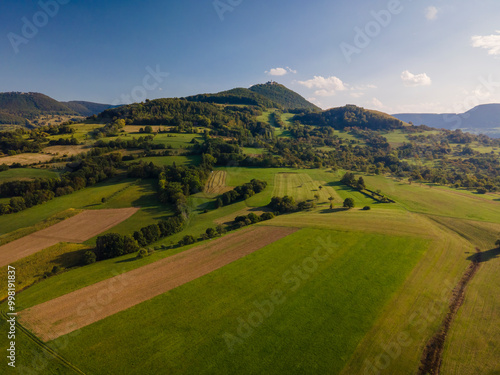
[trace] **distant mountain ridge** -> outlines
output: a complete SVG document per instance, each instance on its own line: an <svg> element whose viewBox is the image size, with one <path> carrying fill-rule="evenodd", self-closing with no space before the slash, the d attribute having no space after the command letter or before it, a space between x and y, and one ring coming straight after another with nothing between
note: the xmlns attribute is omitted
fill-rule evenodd
<svg viewBox="0 0 500 375"><path fill-rule="evenodd" d="M32 92L6 92L0 94L0 124L26 125L27 121L42 115L51 115L90 116L101 112L106 109L112 107L110 105L79 101L65 102L60 102L44 94Z"/></svg>
<svg viewBox="0 0 500 375"><path fill-rule="evenodd" d="M500 128L500 104L487 104L477 106L467 112L459 114L453 113L432 114L430 113L408 113L394 114L393 116L405 122L411 122L415 125L426 125L431 127L449 129L459 129L481 131L491 129Z"/></svg>

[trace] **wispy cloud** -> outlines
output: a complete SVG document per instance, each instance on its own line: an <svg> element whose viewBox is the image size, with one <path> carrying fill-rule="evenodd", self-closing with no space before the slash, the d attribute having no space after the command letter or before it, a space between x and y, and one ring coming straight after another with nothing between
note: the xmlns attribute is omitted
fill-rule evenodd
<svg viewBox="0 0 500 375"><path fill-rule="evenodd" d="M346 85L337 77L333 76L326 78L322 76L314 76L314 78L309 80L303 81L298 81L298 83L310 89L316 88L315 95L320 96L331 96L335 95L339 91L343 91L347 90Z"/></svg>
<svg viewBox="0 0 500 375"><path fill-rule="evenodd" d="M268 71L264 72L267 74L273 76L283 76L289 73L297 74L297 71L292 69L289 67L284 68L280 67L277 68L273 68Z"/></svg>
<svg viewBox="0 0 500 375"><path fill-rule="evenodd" d="M426 19L431 21L436 19L439 12L439 10L434 6L428 6L425 11L425 15Z"/></svg>
<svg viewBox="0 0 500 375"><path fill-rule="evenodd" d="M496 31L497 34L488 35L484 36L472 36L472 46L478 48L482 48L488 50L488 54L496 56L500 55L500 31Z"/></svg>
<svg viewBox="0 0 500 375"><path fill-rule="evenodd" d="M430 77L425 73L417 74L413 74L407 70L403 72L402 71L401 78L405 86L407 87L428 86L432 84L432 81Z"/></svg>

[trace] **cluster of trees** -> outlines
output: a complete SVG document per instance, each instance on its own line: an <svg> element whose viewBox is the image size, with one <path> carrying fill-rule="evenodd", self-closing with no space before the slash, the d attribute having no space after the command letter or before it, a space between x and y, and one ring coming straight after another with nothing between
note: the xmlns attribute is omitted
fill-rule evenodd
<svg viewBox="0 0 500 375"><path fill-rule="evenodd" d="M307 201L295 202L294 198L289 196L282 197L273 197L268 205L269 208L272 209L275 214L282 214L300 211L311 209L315 207L315 203L312 201Z"/></svg>
<svg viewBox="0 0 500 375"><path fill-rule="evenodd" d="M264 190L267 186L267 182L255 179L253 179L248 183L243 184L245 185L238 186L232 190L224 193L217 199L216 204L217 208L231 204L240 200L245 200L258 193Z"/></svg>
<svg viewBox="0 0 500 375"><path fill-rule="evenodd" d="M136 252L139 250L139 244L135 239L128 235L122 235L115 233L109 233L97 237L96 241L96 245L94 252L97 261L105 260ZM85 257L91 257L91 255L85 255Z"/></svg>
<svg viewBox="0 0 500 375"><path fill-rule="evenodd" d="M23 136L26 132L21 129L17 129L14 131L10 131L0 132L0 152L4 154L11 155L15 155L21 153L36 153L41 151L42 147L40 142L35 141L31 141L27 139Z"/></svg>
<svg viewBox="0 0 500 375"><path fill-rule="evenodd" d="M133 137L132 139L123 139L119 138L115 140L110 141L100 140L96 141L93 146L99 148L107 148L108 150L129 149L138 149L151 150L155 149L157 150L166 148L165 144L157 143L153 143L154 138L151 134L147 136L142 136L138 138Z"/></svg>
<svg viewBox="0 0 500 375"><path fill-rule="evenodd" d="M182 217L178 216L173 216L156 224L152 224L142 228L140 230L133 232L133 237L137 242L141 246L146 246L157 241L162 238L167 237L179 232L183 229L185 223Z"/></svg>
<svg viewBox="0 0 500 375"><path fill-rule="evenodd" d="M92 136L95 138L99 138L104 136L107 137L113 137L118 136L121 131L122 133L122 129L125 127L126 123L124 119L116 118L113 121L100 128L96 129L92 132Z"/></svg>
<svg viewBox="0 0 500 375"><path fill-rule="evenodd" d="M57 140L50 140L49 143L50 146L57 145L77 145L79 144L78 140L74 137L70 137L72 138L68 138L64 139L65 138L60 138Z"/></svg>
<svg viewBox="0 0 500 375"><path fill-rule="evenodd" d="M254 213L249 213L251 214L238 216L234 219L235 226L237 228L257 223L261 221L264 221L269 220L275 217L275 215L271 212L264 212L259 216Z"/></svg>
<svg viewBox="0 0 500 375"><path fill-rule="evenodd" d="M121 166L121 154L114 153L100 156L91 156L76 160L67 166L74 171L65 173L59 178L49 178L37 179L29 181L10 181L0 184L0 198L11 198L9 204L0 204L0 215L8 214L18 212L36 205L41 204L58 196L62 196L95 184L115 175L116 169Z"/></svg>
<svg viewBox="0 0 500 375"><path fill-rule="evenodd" d="M362 190L366 188L364 180L361 176L356 181L356 177L353 173L347 172L346 172L342 178L341 181L342 183L351 187L358 190Z"/></svg>

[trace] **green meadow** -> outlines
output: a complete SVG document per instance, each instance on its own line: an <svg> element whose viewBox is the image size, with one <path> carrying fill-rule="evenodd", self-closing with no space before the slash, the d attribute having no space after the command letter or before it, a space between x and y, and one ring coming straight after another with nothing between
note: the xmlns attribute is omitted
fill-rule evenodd
<svg viewBox="0 0 500 375"><path fill-rule="evenodd" d="M180 374L239 373L243 374L260 373L272 374L339 373L383 308L425 251L428 244L427 240L352 232L348 233L329 230L303 229L240 260L160 296L84 328L74 337L62 337L48 344L55 348L63 341L69 344L59 352L68 360L86 372L95 374L120 373L159 373ZM224 337L238 336L239 323L260 312L255 304L268 300L274 291L280 291L280 303L275 303L257 325L233 344ZM309 259L321 240L326 241L332 251L326 260L315 263ZM137 353L150 353L147 361L137 360ZM305 275L303 280L292 273L298 266ZM86 347L84 356L77 348Z"/></svg>

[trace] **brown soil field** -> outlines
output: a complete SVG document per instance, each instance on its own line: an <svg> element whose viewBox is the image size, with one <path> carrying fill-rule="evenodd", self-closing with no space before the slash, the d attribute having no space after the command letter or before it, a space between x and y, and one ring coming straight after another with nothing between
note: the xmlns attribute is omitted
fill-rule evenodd
<svg viewBox="0 0 500 375"><path fill-rule="evenodd" d="M204 188L204 192L208 194L221 194L234 188L226 186L226 181L227 173L224 171L214 171L210 176Z"/></svg>
<svg viewBox="0 0 500 375"><path fill-rule="evenodd" d="M20 312L22 323L44 341L49 341L74 331L143 302L214 271L297 231L298 228L265 226L254 226L219 238L156 262L70 293Z"/></svg>
<svg viewBox="0 0 500 375"><path fill-rule="evenodd" d="M64 146L58 145L60 146L50 146L43 149L43 153L48 153L57 156L61 156L66 155L70 156L77 155L84 152L89 151L90 151L91 147L84 145L80 145Z"/></svg>
<svg viewBox="0 0 500 375"><path fill-rule="evenodd" d="M47 147L43 149L42 153L26 153L10 156L0 157L0 164L4 163L10 165L15 163L19 163L22 165L29 165L34 164L40 162L47 162L58 156L62 157L64 155L71 156L79 154L91 150L87 146L81 145L75 145L71 146L53 146Z"/></svg>
<svg viewBox="0 0 500 375"><path fill-rule="evenodd" d="M139 208L125 208L123 209L114 209L92 210L85 211L77 215L49 227L8 243L0 247L0 267L10 264L18 260L61 242L81 243L113 227L133 215Z"/></svg>
<svg viewBox="0 0 500 375"><path fill-rule="evenodd" d="M148 125L137 126L135 125L126 125L124 128L124 130L128 133L139 133L141 128L143 128ZM152 125L153 133L157 132L161 129L163 130L165 129L169 129L170 131L171 127L169 126L160 126ZM143 135L147 135L149 134L145 134Z"/></svg>

